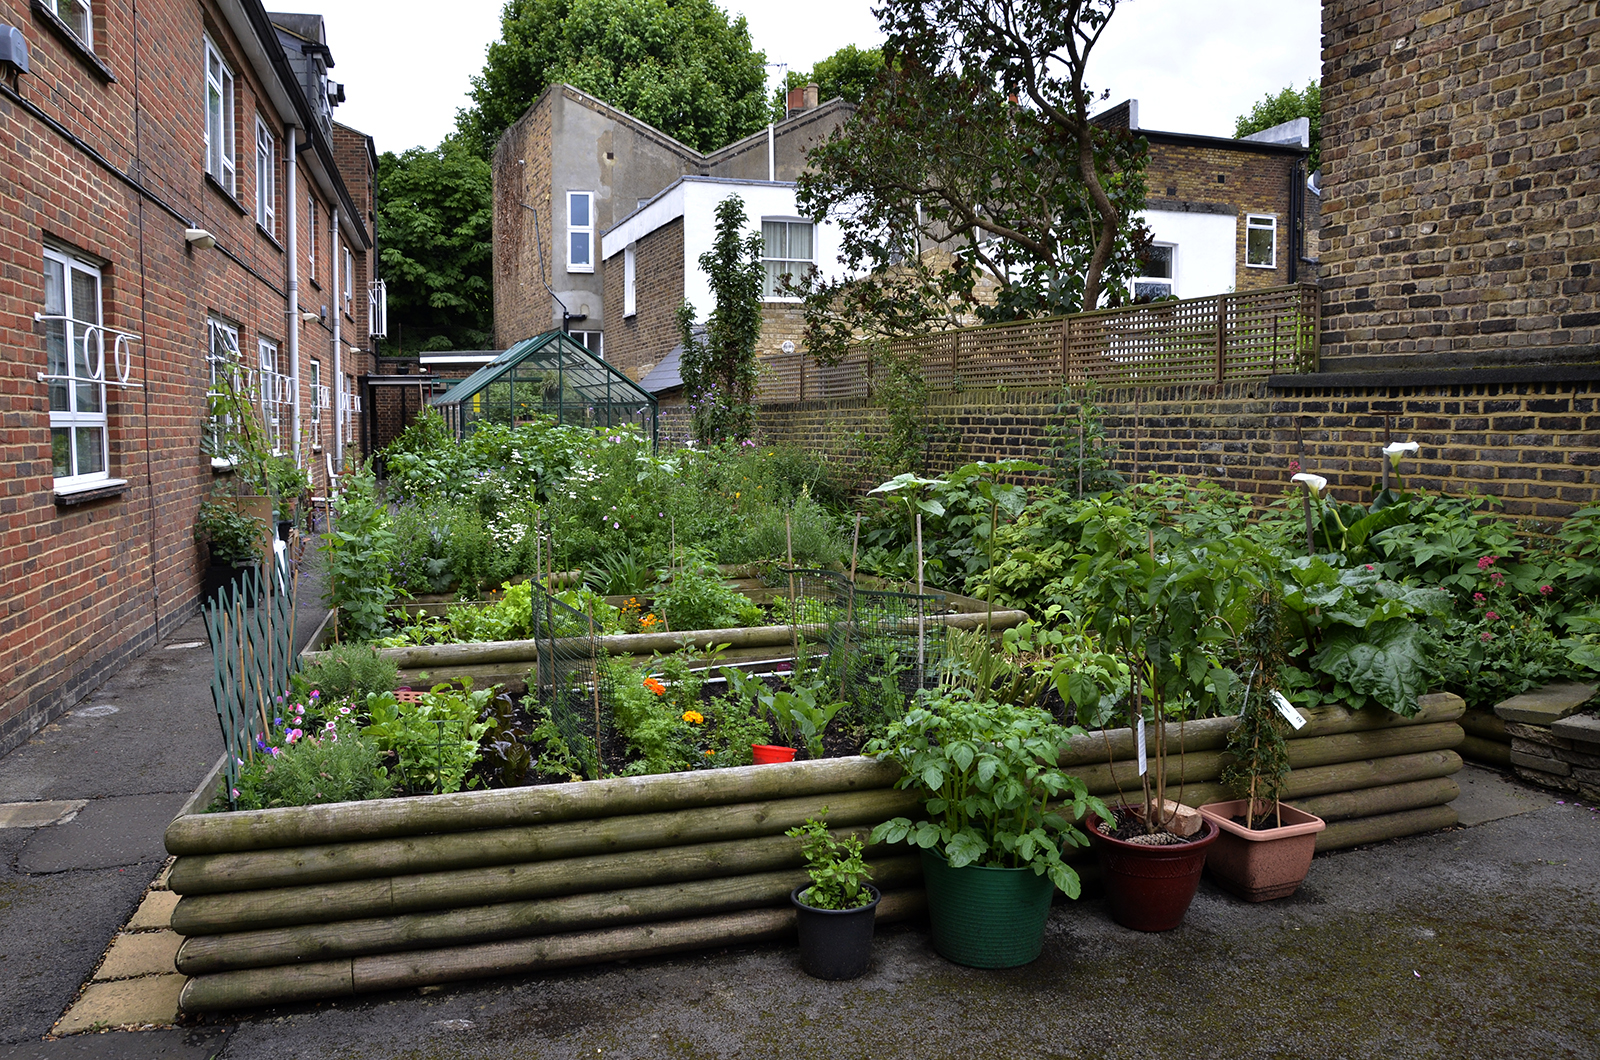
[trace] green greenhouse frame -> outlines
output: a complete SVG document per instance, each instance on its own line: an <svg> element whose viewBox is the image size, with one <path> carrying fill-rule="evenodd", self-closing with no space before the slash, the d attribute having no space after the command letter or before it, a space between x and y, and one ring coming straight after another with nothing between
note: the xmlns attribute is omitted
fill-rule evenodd
<svg viewBox="0 0 1600 1060"><path fill-rule="evenodd" d="M631 425L639 428L654 445L658 434L658 403L656 397L620 371L600 359L562 330L553 330L515 344L490 362L431 401L458 438L468 437L480 422L495 422L515 426L545 416L560 423L599 428Z"/></svg>

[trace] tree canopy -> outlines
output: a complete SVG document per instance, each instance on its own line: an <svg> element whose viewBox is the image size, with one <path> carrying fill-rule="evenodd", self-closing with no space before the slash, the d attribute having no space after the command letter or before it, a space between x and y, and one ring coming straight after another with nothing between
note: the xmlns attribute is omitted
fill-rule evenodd
<svg viewBox="0 0 1600 1060"><path fill-rule="evenodd" d="M492 178L489 164L454 138L447 138L437 149L414 148L399 155L387 151L379 157L376 182L376 230L381 267L388 289L389 343L405 351L486 348L492 340Z"/></svg>
<svg viewBox="0 0 1600 1060"><path fill-rule="evenodd" d="M1007 320L1090 308L1124 299L1144 233L1133 217L1144 204L1143 141L1089 123L1090 94L1082 78L1087 58L1116 5L1114 0L888 0L878 14L888 34L885 70L866 93L854 119L809 153L812 171L800 177L800 208L814 218L829 216L841 227L844 265L856 279L812 284L807 294L807 347L824 358L836 356L857 336L930 330L966 319ZM932 245L950 253L929 254Z"/></svg>
<svg viewBox="0 0 1600 1060"><path fill-rule="evenodd" d="M831 55L818 61L810 71L788 71L785 85L774 100L779 118L785 113L787 91L815 82L819 87L818 102L823 103L835 98L842 98L858 106L885 68L884 52L879 48L860 48L854 45L846 45Z"/></svg>
<svg viewBox="0 0 1600 1060"><path fill-rule="evenodd" d="M1321 114L1320 85L1314 81L1309 81L1304 89L1298 91L1291 86L1285 88L1275 95L1269 94L1253 105L1251 112L1236 119L1235 137L1240 138L1300 117L1308 117L1310 128L1310 152L1307 162L1307 172L1314 172L1320 167L1320 134Z"/></svg>
<svg viewBox="0 0 1600 1060"><path fill-rule="evenodd" d="M457 125L462 139L482 157L489 158L501 134L514 123L550 84L565 82L623 110L701 151L713 150L759 129L768 119L764 54L753 50L745 18L732 19L711 0L508 0L503 10L501 38L490 45L483 72L472 79L472 106L458 112Z"/></svg>

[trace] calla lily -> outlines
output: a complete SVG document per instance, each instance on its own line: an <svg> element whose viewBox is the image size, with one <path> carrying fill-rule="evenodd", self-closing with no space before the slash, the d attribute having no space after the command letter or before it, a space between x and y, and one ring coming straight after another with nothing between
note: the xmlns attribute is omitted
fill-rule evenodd
<svg viewBox="0 0 1600 1060"><path fill-rule="evenodd" d="M1392 466L1398 469L1401 460L1405 455L1419 453L1420 447L1417 442L1405 442L1401 443L1391 443L1382 449L1382 454L1389 458Z"/></svg>
<svg viewBox="0 0 1600 1060"><path fill-rule="evenodd" d="M1320 493L1328 486L1326 477L1304 472L1293 475L1291 481L1304 484L1314 493Z"/></svg>

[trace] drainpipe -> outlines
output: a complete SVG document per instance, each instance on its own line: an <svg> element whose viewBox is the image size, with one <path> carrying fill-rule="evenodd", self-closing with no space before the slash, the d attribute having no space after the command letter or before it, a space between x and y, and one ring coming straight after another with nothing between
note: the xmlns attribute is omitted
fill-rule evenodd
<svg viewBox="0 0 1600 1060"><path fill-rule="evenodd" d="M297 467L303 467L301 448L301 413L299 347L300 320L298 271L297 206L298 201L296 152L298 135L298 128L290 122L287 126L287 200L286 204L287 230L288 290L287 335L293 403L292 422L294 459Z"/></svg>
<svg viewBox="0 0 1600 1060"><path fill-rule="evenodd" d="M331 244L332 251L333 317L332 339L333 353L333 376L337 397L333 400L334 454L334 466L340 473L344 472L342 409L345 392L341 363L341 324L343 292L340 273L342 258L339 230L339 212L336 206L332 211L333 226Z"/></svg>

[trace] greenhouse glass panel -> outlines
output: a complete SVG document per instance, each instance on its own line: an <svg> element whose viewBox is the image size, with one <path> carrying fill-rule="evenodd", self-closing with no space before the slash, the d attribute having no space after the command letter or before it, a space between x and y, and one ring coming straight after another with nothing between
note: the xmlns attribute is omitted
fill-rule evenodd
<svg viewBox="0 0 1600 1060"><path fill-rule="evenodd" d="M478 423L491 422L515 426L547 417L559 423L599 428L633 425L654 443L657 437L658 411L656 398L618 370L592 354L582 343L563 331L553 330L515 345L432 401L459 438L470 435Z"/></svg>

